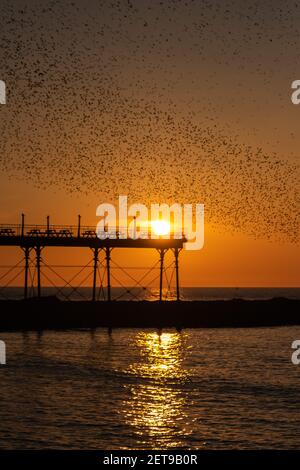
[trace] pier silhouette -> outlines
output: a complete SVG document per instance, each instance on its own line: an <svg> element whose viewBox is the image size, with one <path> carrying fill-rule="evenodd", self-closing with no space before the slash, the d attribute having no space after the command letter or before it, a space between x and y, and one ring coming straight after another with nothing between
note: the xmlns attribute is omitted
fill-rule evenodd
<svg viewBox="0 0 300 470"><path fill-rule="evenodd" d="M186 240L182 233L170 232L167 236L159 236L153 233L150 228L134 233L133 238L128 238L128 232L127 228L118 227L97 233L95 227L81 225L81 216L78 216L78 225L50 225L50 217L47 215L47 224L41 225L25 224L25 217L23 213L21 224L0 224L0 246L12 246L19 247L24 253L24 299L28 299L29 289L29 270L31 253L34 253L37 278L37 297L41 298L41 252L48 247L90 248L93 253L93 271L92 300L96 301L97 275L100 253L104 253L104 257L106 269L106 289L107 295L105 300L112 301L111 286L111 253L114 248L138 249L145 248L158 250L159 258L159 300L163 301L163 284L164 262L166 253L170 250L174 253L174 263L176 290L176 301L180 300L179 269L179 255Z"/></svg>

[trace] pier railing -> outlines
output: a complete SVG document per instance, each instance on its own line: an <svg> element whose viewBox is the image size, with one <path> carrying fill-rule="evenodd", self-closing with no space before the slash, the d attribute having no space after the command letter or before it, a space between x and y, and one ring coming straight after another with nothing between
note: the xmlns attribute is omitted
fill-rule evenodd
<svg viewBox="0 0 300 470"><path fill-rule="evenodd" d="M181 231L171 231L164 235L159 235L149 228L135 230L124 227L115 227L108 230L97 231L95 226L84 226L78 227L78 225L38 225L28 224L24 225L20 224L0 224L0 237L43 237L66 238L78 238L123 239L129 238L154 239L172 239L181 240L185 238Z"/></svg>

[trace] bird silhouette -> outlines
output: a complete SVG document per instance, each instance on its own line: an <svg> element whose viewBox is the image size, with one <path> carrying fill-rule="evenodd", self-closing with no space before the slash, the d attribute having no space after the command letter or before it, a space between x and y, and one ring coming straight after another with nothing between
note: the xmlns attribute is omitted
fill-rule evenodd
<svg viewBox="0 0 300 470"><path fill-rule="evenodd" d="M253 236L299 242L299 165L297 159L269 149L278 137L264 147L248 141L230 116L239 116L244 90L244 75L259 79L260 87L269 87L281 60L286 60L286 49L292 50L296 47L299 30L299 14L297 5L277 8L274 2L247 2L240 7L233 1L216 2L202 1L125 1L91 2L59 0L13 2L2 0L0 8L1 16L0 49L1 79L6 81L8 90L7 105L1 107L0 146L0 167L3 174L16 179L22 179L44 191L58 187L75 196L94 194L107 200L126 193L133 200L148 204L152 202L204 203L207 221L213 229L244 233ZM237 98L229 101L217 94L224 89L223 78L229 75ZM259 96L249 88L248 101L254 106L248 117L255 120L259 113ZM286 98L279 95L279 110Z"/></svg>

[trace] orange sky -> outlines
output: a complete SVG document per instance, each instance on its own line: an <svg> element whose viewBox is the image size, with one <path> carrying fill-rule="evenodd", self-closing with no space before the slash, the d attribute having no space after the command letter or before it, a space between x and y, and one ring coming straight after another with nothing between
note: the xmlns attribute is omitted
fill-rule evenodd
<svg viewBox="0 0 300 470"><path fill-rule="evenodd" d="M205 241L204 248L200 251L183 251L180 258L180 282L182 286L200 286L213 287L217 286L232 287L299 287L300 283L299 260L299 248L298 244L270 241L260 239L256 240L243 234L229 234L213 229L206 223L205 228ZM59 191L55 194L51 194L35 189L24 183L19 183L19 192L12 194L9 190L9 182L1 186L0 211L2 215L1 222L17 223L20 219L20 211L25 211L27 224L38 223L44 224L46 219L45 215L51 214L51 223L56 224L64 223L69 224L76 224L78 212L82 214L82 224L91 225L96 225L97 221L95 214L96 204L90 202L88 198L72 198ZM47 249L42 253L48 264L86 264L93 254L87 250L59 249ZM158 254L153 250L145 250L142 257L139 250L115 250L112 254L112 258L119 264L123 266L151 266L158 258ZM22 252L13 248L0 247L1 264L13 263L22 258ZM130 279L118 273L120 280L130 286ZM62 274L66 275L76 271L62 270ZM22 284L22 277L19 277L17 284ZM61 204L63 199L64 205L62 211ZM90 278L87 284L92 283ZM59 284L60 280L54 279ZM117 283L113 280L113 286ZM139 275L137 270L134 274Z"/></svg>
<svg viewBox="0 0 300 470"><path fill-rule="evenodd" d="M48 214L53 224L76 224L78 214L82 214L82 224L96 226L95 207L104 202L118 203L118 195L129 195L129 203L201 203L205 205L205 246L200 252L183 252L181 258L181 285L189 286L300 286L299 219L299 189L300 107L291 103L291 82L298 78L300 9L279 8L276 1L254 6L252 2L235 2L228 7L225 2L89 2L56 2L47 10L39 0L32 0L21 13L16 2L7 2L0 7L2 21L0 35L0 79L7 83L7 104L0 107L0 223L17 223L23 210L27 223L45 223ZM131 254L117 252L113 255L123 263L151 261L155 254L146 253L133 260ZM78 251L75 258L67 250L63 257L70 261L84 262L84 256ZM0 248L1 264L10 263L10 249ZM61 260L61 254L46 251L50 261Z"/></svg>

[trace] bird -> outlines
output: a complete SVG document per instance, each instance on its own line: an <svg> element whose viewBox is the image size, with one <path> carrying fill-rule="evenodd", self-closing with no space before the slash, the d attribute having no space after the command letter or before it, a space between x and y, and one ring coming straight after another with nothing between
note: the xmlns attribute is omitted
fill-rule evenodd
<svg viewBox="0 0 300 470"><path fill-rule="evenodd" d="M205 205L206 221L220 231L244 233L251 237L299 243L299 162L292 150L282 153L276 123L262 146L254 122L260 117L263 101L268 108L269 94L262 98L261 90L269 90L282 62L292 72L296 63L299 28L299 14L297 6L278 9L274 2L255 2L239 6L233 1L216 2L185 0L172 0L153 2L125 1L92 2L61 0L34 1L14 2L3 0L0 7L1 16L0 51L1 77L7 84L7 105L1 107L0 146L0 168L2 175L16 181L22 180L44 192L59 188L76 198L92 195L109 201L125 193L134 202L201 203ZM287 113L284 93L278 94L277 101L278 113ZM240 123L248 120L251 124L245 129Z"/></svg>

